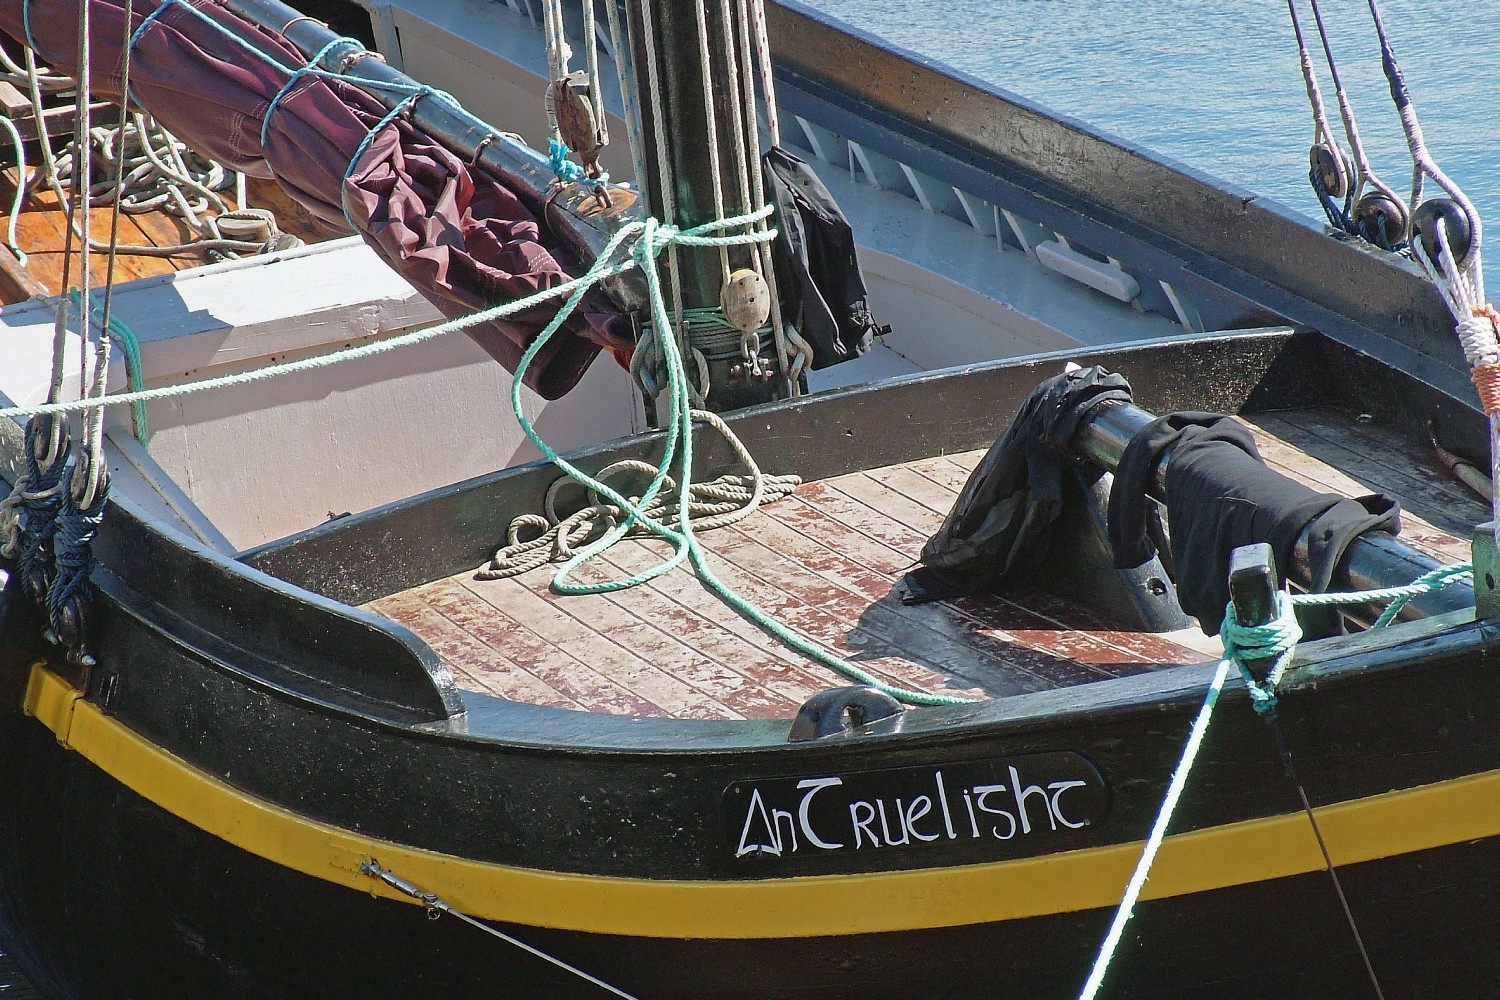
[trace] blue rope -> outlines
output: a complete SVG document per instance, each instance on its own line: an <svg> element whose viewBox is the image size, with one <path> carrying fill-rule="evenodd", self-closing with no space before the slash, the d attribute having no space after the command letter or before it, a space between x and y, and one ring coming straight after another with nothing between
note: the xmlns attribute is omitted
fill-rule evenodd
<svg viewBox="0 0 1500 1000"><path fill-rule="evenodd" d="M148 14L131 34L127 44L127 51L133 54L140 40L151 24L165 12L176 0L167 0L157 8ZM132 89L128 89L126 95L128 101L145 110L145 106ZM187 9L199 13L186 4L181 4Z"/></svg>
<svg viewBox="0 0 1500 1000"><path fill-rule="evenodd" d="M1270 711L1276 705L1276 689L1292 659L1292 653L1303 635L1293 610L1294 600L1284 591L1278 591L1275 617L1263 625L1243 626L1236 620L1232 603L1226 610L1220 632L1226 659L1236 663L1247 686L1254 710L1260 715ZM1263 660L1275 658L1263 681L1258 681L1245 665L1246 660Z"/></svg>
<svg viewBox="0 0 1500 1000"><path fill-rule="evenodd" d="M107 477L102 476L95 495L88 507L80 508L71 490L65 488L57 515L52 548L54 574L46 596L45 604L54 636L75 651L81 650L83 643L83 624L89 599L89 575L95 563L91 544L102 522L109 488Z"/></svg>
<svg viewBox="0 0 1500 1000"><path fill-rule="evenodd" d="M569 159L570 149L566 144L554 138L549 140L549 162L555 176L564 184L577 184L594 190L609 183L609 174L605 172L596 177L589 177L582 166Z"/></svg>
<svg viewBox="0 0 1500 1000"><path fill-rule="evenodd" d="M1219 664L1191 729L1178 764L1174 771L1161 807L1148 837L1142 854L1133 873L1087 980L1079 995L1079 1000L1094 1000L1098 992L1146 881L1151 866L1164 840L1167 828L1198 755L1220 693L1234 661L1227 655Z"/></svg>
<svg viewBox="0 0 1500 1000"><path fill-rule="evenodd" d="M366 133L357 146L345 170L340 187L341 209L351 228L359 231L349 207L348 192L352 176L377 135L390 125L419 99L422 94L412 94L394 107L384 116Z"/></svg>
<svg viewBox="0 0 1500 1000"><path fill-rule="evenodd" d="M362 139L345 171L340 193L342 210L352 229L356 227L348 206L347 193L348 182L359 161L363 158L375 136L419 98L433 98L447 105L454 113L492 133L492 129L466 111L452 95L439 89L420 84L354 78L322 68L320 63L332 51L342 46L353 45L365 51L359 40L342 36L327 43L303 66L293 67L282 64L273 56L227 28L184 0L162 0L161 5L147 16L131 35L128 46L133 51L150 24L171 6L182 8L226 38L289 78L270 102L263 116L260 137L263 148L267 140L271 117L299 80L308 76L330 81L341 81L361 87L404 95L404 99L389 111ZM530 148L496 133L499 140L509 143L513 148L535 155ZM132 92L130 100L144 110L145 106Z"/></svg>
<svg viewBox="0 0 1500 1000"><path fill-rule="evenodd" d="M267 141L271 117L296 84L306 76L314 75L322 69L321 62L333 49L351 44L363 50L363 46L358 40L344 36L339 36L329 42L316 52L305 65L292 71L283 87L274 95L263 116L259 139L263 148Z"/></svg>
<svg viewBox="0 0 1500 1000"><path fill-rule="evenodd" d="M23 0L22 8L23 26L23 30L28 47L34 52L40 53L32 32L30 14L30 8L31 0Z"/></svg>
<svg viewBox="0 0 1500 1000"><path fill-rule="evenodd" d="M25 465L17 524L16 557L17 567L24 589L39 605L44 603L52 582L53 568L50 549L57 527L57 513L63 503L64 478L72 444L65 423L59 429L62 436L59 452L50 465L43 470L37 457L43 434L50 434L57 416L36 417L27 422L24 441Z"/></svg>

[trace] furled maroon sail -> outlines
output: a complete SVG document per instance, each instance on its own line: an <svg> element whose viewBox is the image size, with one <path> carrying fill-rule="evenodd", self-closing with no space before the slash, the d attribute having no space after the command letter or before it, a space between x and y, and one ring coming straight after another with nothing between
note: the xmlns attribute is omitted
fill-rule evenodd
<svg viewBox="0 0 1500 1000"><path fill-rule="evenodd" d="M288 87L292 69L306 65L306 57L281 34L263 29L216 2L195 2L198 13L170 0L134 0L130 97L198 151L254 176L272 178L319 219L342 230L352 223L368 244L447 315L456 316L556 286L571 277L562 259L544 244L535 209L541 209L545 193L514 191L480 162L466 163L401 116L383 127L361 152L360 145L387 115L383 104L350 82L303 73ZM527 370L527 384L547 398L557 398L574 385L602 347L628 348L628 324L602 295L590 296ZM0 0L0 28L23 42L29 38L43 60L64 72L75 70L77 0ZM121 0L92 0L92 88L98 96L119 100L124 9ZM512 371L526 346L558 308L550 304L467 331L493 357ZM268 119L266 109L285 88Z"/></svg>

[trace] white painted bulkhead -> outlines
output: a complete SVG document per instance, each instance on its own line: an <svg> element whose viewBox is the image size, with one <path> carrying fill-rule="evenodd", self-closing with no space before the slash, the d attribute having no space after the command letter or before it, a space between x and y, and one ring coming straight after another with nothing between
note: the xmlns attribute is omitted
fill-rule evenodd
<svg viewBox="0 0 1500 1000"><path fill-rule="evenodd" d="M325 369L152 403L150 448L135 447L124 407L110 414L116 483L181 527L226 550L247 548L324 521L537 457L509 411L509 375L462 334ZM1045 350L1178 334L1182 327L1115 299L1039 263L1032 246L1007 234L1031 232L1037 242L1052 234L893 161L877 165L872 154L811 123L784 115L783 132L816 167L846 212L860 242L873 311L892 330L868 357L811 375L813 390ZM439 313L357 239L349 238L268 257L218 264L122 285L115 296L115 313L138 334L148 387L191 381L343 348L436 322ZM474 113L545 148L544 63L540 29L523 14L492 0L364 0L391 62L421 81L451 92ZM526 392L527 411L549 441L562 451L641 430L644 416L625 373L606 355L567 398L550 403ZM21 404L45 399L52 327L51 305L34 301L0 310L0 393ZM606 89L615 111L605 164L616 181L633 176L616 92ZM111 370L111 390L124 387L123 366Z"/></svg>

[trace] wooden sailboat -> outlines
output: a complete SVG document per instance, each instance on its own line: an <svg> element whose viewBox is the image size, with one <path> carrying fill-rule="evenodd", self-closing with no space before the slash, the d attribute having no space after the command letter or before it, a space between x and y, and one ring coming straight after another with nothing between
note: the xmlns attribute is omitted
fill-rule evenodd
<svg viewBox="0 0 1500 1000"><path fill-rule="evenodd" d="M1453 452L1482 455L1488 437L1437 297L1412 267L1318 233L1068 123L1056 121L791 8L776 8L789 98L810 139L907 177L913 191L982 191L998 219L1080 276L1132 278L1136 296L1204 327L1137 344L1074 348L769 401L726 417L762 469L802 476L797 492L701 539L712 572L805 638L832 647L878 682L950 704L913 708L796 656L678 573L622 593L574 598L549 594L547 568L500 580L475 580L514 517L543 509L559 471L542 462L445 482L259 544L218 542L154 490L116 490L94 548L91 662L45 642L38 611L10 573L0 623L0 926L41 989L57 996L439 996L495 989L536 997L1076 996L1144 847L1215 668L1160 562L1116 572L1102 528L1108 477L1152 414L1212 409L1246 424L1273 468L1318 493L1386 492L1406 508L1404 529L1351 539L1330 568L1336 590L1400 584L1475 552L1475 581L1411 601L1397 624L1341 635L1303 642L1276 692L1285 753L1240 680L1227 685L1103 994L1116 997L1350 996L1376 978L1388 996L1481 994L1500 971L1486 941L1500 833L1500 752L1490 734L1495 560L1484 506L1447 478L1429 448L1430 424ZM1123 373L1133 395L1091 408L1052 453L1070 492L1037 574L1003 587L909 606L900 582L1011 418L1068 361ZM569 460L591 474L628 459L660 461L666 436L658 431L573 452ZM400 381L379 384L392 407L425 400L418 436L467 417L468 399L409 394ZM706 430L696 437L695 480L741 468L736 452ZM316 420L354 429L373 411L354 391L321 397ZM310 478L318 453L255 438L289 481ZM1078 166L1041 163L1058 142L1105 158L1082 200ZM652 542L626 541L604 557L612 571L632 575L661 554ZM1295 585L1311 585L1309 541L1294 534L1278 557ZM1036 147L1009 133L958 127L987 115L1044 130ZM931 271L901 303L935 301L956 283ZM1178 562L1176 576L1228 574Z"/></svg>

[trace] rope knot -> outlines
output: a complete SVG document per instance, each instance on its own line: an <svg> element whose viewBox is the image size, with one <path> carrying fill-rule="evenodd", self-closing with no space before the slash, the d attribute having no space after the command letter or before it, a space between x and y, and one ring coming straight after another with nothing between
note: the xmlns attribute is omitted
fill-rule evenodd
<svg viewBox="0 0 1500 1000"><path fill-rule="evenodd" d="M1275 690L1292 659L1292 653L1303 634L1293 612L1292 601L1283 590L1277 593L1275 618L1261 625L1243 625L1236 621L1232 603L1228 606L1220 632L1226 659L1235 663L1247 685L1254 709L1258 714L1270 711L1276 704ZM1266 672L1263 680L1257 679L1247 665L1247 661L1261 661L1274 660L1271 670Z"/></svg>

